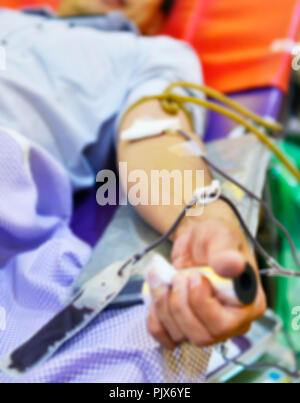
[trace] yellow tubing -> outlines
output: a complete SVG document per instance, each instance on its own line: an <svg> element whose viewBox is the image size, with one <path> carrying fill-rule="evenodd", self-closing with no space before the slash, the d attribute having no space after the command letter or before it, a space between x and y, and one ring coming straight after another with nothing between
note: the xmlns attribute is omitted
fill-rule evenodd
<svg viewBox="0 0 300 403"><path fill-rule="evenodd" d="M290 161L278 147L269 138L266 134L261 131L254 125L249 122L244 118L236 113L225 107L206 100L198 99L191 96L184 96L169 92L170 88L180 85L189 88L202 89L207 94L223 102L241 114L253 120L263 126L270 129L275 130L281 129L280 124L267 122L261 118L230 100L225 96L210 88L198 86L193 84L181 82L170 85L163 94L144 97L132 105L126 112L123 119L133 110L140 105L146 102L153 100L160 101L163 109L170 114L177 114L181 109L186 114L193 128L193 121L191 115L187 110L183 103L193 103L221 114L231 119L237 123L245 127L248 131L253 133L257 138L271 150L286 167L297 179L300 183L300 172Z"/></svg>
<svg viewBox="0 0 300 403"><path fill-rule="evenodd" d="M258 115L240 105L232 100L228 97L221 93L209 87L192 83L179 81L180 82L175 82L169 85L165 91L166 95L172 93L172 90L177 87L194 89L204 93L208 96L217 100L230 107L237 112L264 127L274 131L282 131L283 129L279 123L275 122L268 122Z"/></svg>

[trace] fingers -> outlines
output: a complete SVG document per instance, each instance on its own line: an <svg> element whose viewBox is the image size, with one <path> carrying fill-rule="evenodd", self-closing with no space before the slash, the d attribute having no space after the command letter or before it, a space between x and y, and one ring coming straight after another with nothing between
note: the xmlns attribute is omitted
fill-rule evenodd
<svg viewBox="0 0 300 403"><path fill-rule="evenodd" d="M194 314L190 307L189 303L188 292L188 281L187 277L183 274L179 274L174 278L170 299L170 309L172 316L186 338L193 344L199 347L207 346L213 344L215 341L211 336L207 330Z"/></svg>
<svg viewBox="0 0 300 403"><path fill-rule="evenodd" d="M233 250L225 250L215 254L212 254L210 257L209 266L213 268L217 274L223 277L228 278L234 278L242 274L245 268L246 264L245 258L242 254L237 251Z"/></svg>
<svg viewBox="0 0 300 403"><path fill-rule="evenodd" d="M198 347L204 347L247 333L250 329L250 323L262 315L266 307L264 295L262 291L258 298L256 303L251 307L239 308L232 308L224 306L215 298L210 283L203 277L195 272L188 280L184 274L180 274L175 277L173 284L172 291L164 289L157 290L152 293L154 302L150 311L148 323L149 331L156 340L167 349L174 349L182 342L187 340Z"/></svg>
<svg viewBox="0 0 300 403"><path fill-rule="evenodd" d="M177 345L171 338L161 323L157 318L154 305L152 304L149 311L148 322L148 329L150 333L161 345L167 349L174 350L177 346Z"/></svg>
<svg viewBox="0 0 300 403"><path fill-rule="evenodd" d="M181 269L191 267L193 266L193 262L191 258L191 253L190 249L191 243L190 237L191 239L191 231L187 231L179 236L175 241L173 246L172 253L172 260L173 264L177 269Z"/></svg>
<svg viewBox="0 0 300 403"><path fill-rule="evenodd" d="M212 338L207 330L193 313L189 305L188 296L188 280L185 275L179 273L174 279L171 290L169 287L161 285L152 289L151 293L153 300L153 304L149 316L148 324L149 330L153 337L162 344L165 348L174 348L180 343L187 340L198 347L202 347L214 344L218 342Z"/></svg>
<svg viewBox="0 0 300 403"><path fill-rule="evenodd" d="M211 285L207 279L196 272L190 274L189 278L183 273L179 273L173 280L172 286L162 285L160 280L152 278L148 279L153 300L153 306L150 312L148 323L149 330L152 335L160 344L169 349L173 349L186 339L198 347L202 347L214 344L245 333L249 331L251 322L262 316L266 308L266 299L262 287L259 287L258 295L254 304L250 306L239 308L223 305L216 297L216 295Z"/></svg>
<svg viewBox="0 0 300 403"><path fill-rule="evenodd" d="M219 340L227 339L235 336L238 330L245 328L249 325L249 323L261 316L264 312L266 307L265 297L261 288L256 301L252 306L240 308L234 308L222 305L215 297L211 286L207 279L197 273L193 273L190 278L190 282L189 303L193 312L198 319L205 326L212 338Z"/></svg>
<svg viewBox="0 0 300 403"><path fill-rule="evenodd" d="M170 337L175 343L179 343L185 340L184 334L181 332L180 328L172 316L169 305L169 300L170 294L169 287L161 284L157 286L158 283L150 276L149 278L150 282L151 294L154 304L156 314L157 318L163 325L167 333Z"/></svg>
<svg viewBox="0 0 300 403"><path fill-rule="evenodd" d="M206 221L199 227L195 227L192 239L192 259L199 265L208 265L214 268L220 276L232 278L241 274L245 267L245 259L241 252L243 248L243 237L240 231L238 231L236 227L220 220L211 219Z"/></svg>
<svg viewBox="0 0 300 403"><path fill-rule="evenodd" d="M221 276L227 278L233 278L243 273L247 262L255 265L255 260L251 251L242 232L237 226L221 220L210 219L197 225L183 233L176 239L173 247L172 256L173 265L178 269L189 268L196 265L201 266L210 266Z"/></svg>

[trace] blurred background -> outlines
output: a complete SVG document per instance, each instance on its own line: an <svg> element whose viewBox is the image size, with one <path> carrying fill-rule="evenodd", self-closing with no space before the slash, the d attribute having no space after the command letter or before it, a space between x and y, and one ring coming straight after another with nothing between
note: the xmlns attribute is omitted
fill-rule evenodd
<svg viewBox="0 0 300 403"><path fill-rule="evenodd" d="M298 65L297 57L300 53L300 34L300 2L296 0L178 0L164 28L162 33L185 40L195 48L203 64L206 84L228 94L235 100L264 116L269 116L282 122L285 128L284 135L278 141L280 147L300 169L300 56ZM276 216L287 228L292 236L300 253L300 185L296 180L274 156L270 164L265 191L265 197L271 205ZM300 304L300 282L294 279L269 279L265 283L270 305L281 318L289 338L289 344L284 334L280 335L280 343L287 345L293 344L295 350L300 351L300 321L296 322L292 313ZM296 269L287 241L283 235L275 230L266 219L262 216L259 234L261 240L285 268ZM210 112L206 137L207 141L225 138L233 131L234 124ZM15 8L45 6L57 9L59 0L0 0L0 6ZM91 237L92 225L87 219L85 231ZM83 205L85 199L81 197L78 201L79 207ZM80 229L74 224L75 232L80 233Z"/></svg>

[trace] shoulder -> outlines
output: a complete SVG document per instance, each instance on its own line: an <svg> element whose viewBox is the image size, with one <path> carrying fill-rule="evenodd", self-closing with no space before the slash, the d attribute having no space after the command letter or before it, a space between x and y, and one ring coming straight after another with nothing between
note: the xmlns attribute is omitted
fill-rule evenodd
<svg viewBox="0 0 300 403"><path fill-rule="evenodd" d="M138 42L145 46L145 47L154 48L158 50L164 50L168 52L168 53L172 52L176 52L185 53L195 57L196 53L192 47L187 43L181 40L175 39L168 36L160 36L152 37L144 37L142 36L138 37Z"/></svg>
<svg viewBox="0 0 300 403"><path fill-rule="evenodd" d="M155 61L161 64L169 63L171 65L178 65L179 68L187 64L194 68L200 65L199 57L195 51L188 43L166 36L159 36L155 37L140 37L136 40L138 45L137 47L140 53L141 57L144 56L144 59Z"/></svg>

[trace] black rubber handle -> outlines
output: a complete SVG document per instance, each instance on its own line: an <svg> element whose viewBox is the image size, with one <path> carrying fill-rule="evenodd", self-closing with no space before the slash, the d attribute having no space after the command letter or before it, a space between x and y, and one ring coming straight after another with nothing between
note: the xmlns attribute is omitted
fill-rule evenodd
<svg viewBox="0 0 300 403"><path fill-rule="evenodd" d="M253 304L257 296L258 290L258 280L255 271L250 264L247 264L244 272L238 277L233 280L234 284L234 288L237 296L241 303L246 306Z"/></svg>

